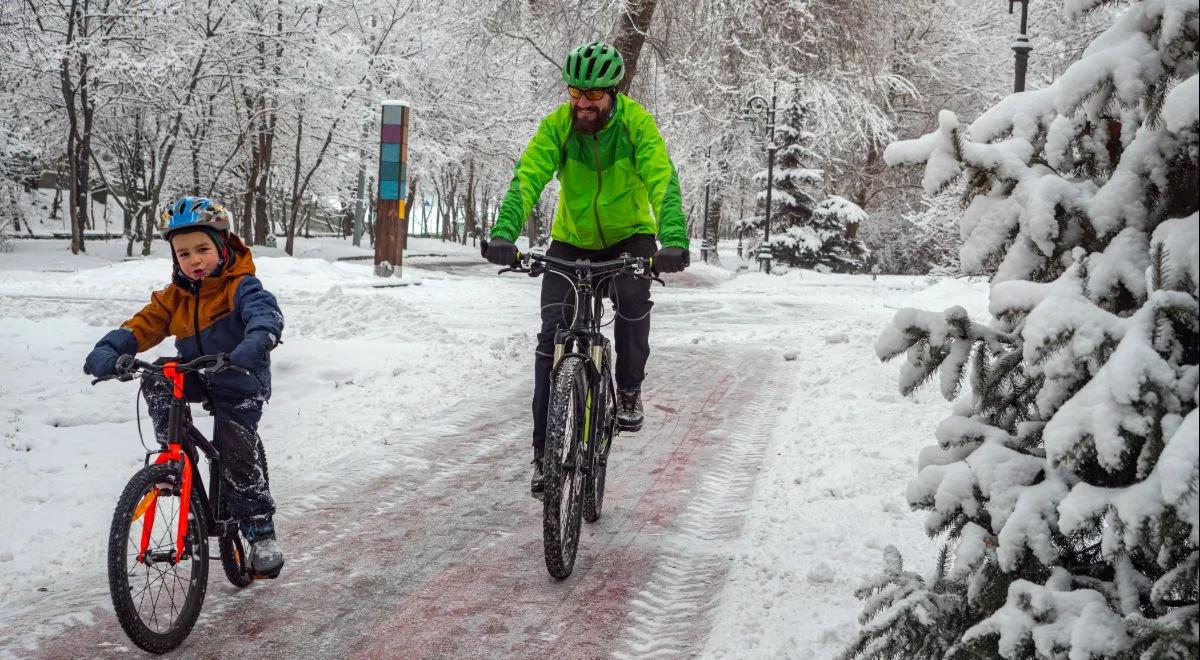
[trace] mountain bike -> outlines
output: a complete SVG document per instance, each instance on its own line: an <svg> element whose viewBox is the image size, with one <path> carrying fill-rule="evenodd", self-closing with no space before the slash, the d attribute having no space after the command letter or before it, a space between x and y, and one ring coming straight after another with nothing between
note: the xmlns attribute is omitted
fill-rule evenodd
<svg viewBox="0 0 1200 660"><path fill-rule="evenodd" d="M602 513L607 464L613 439L617 435L616 392L612 369L612 348L610 340L601 333L606 288L614 277L627 276L661 282L652 272L652 260L624 255L609 261L565 260L534 253L518 254L517 263L498 272L521 272L533 277L545 275L562 276L571 282L575 291L574 317L570 327L556 330L543 462L544 485L543 500L543 535L545 559L548 572L557 579L564 579L572 573L577 552L581 519L591 523L599 519ZM487 241L483 241L480 248L486 255Z"/></svg>
<svg viewBox="0 0 1200 660"><path fill-rule="evenodd" d="M93 384L109 380L129 381L139 376L167 379L172 387L167 444L146 452L144 467L131 478L120 496L113 515L108 544L108 578L114 610L125 633L139 648L154 653L165 653L179 646L194 627L206 593L209 556L209 537L217 537L221 564L229 581L239 588L248 586L255 578L237 520L230 518L221 493L222 462L218 450L190 423L184 389L184 375L192 374L204 380L226 369L249 373L230 363L224 354L203 356L185 364L173 361L152 364L121 355L114 374L93 380ZM198 450L204 454L210 466L207 492L198 467Z"/></svg>

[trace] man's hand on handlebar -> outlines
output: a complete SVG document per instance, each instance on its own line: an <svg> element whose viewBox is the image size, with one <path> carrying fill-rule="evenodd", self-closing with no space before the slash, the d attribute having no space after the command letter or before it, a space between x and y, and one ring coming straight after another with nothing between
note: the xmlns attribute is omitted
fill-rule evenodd
<svg viewBox="0 0 1200 660"><path fill-rule="evenodd" d="M519 252L516 245L513 242L503 238L494 237L489 241L484 241L481 246L484 258L491 263L505 267L513 267L517 265Z"/></svg>
<svg viewBox="0 0 1200 660"><path fill-rule="evenodd" d="M656 273L671 273L680 272L690 265L690 254L687 249L676 247L663 247L653 256L653 268Z"/></svg>

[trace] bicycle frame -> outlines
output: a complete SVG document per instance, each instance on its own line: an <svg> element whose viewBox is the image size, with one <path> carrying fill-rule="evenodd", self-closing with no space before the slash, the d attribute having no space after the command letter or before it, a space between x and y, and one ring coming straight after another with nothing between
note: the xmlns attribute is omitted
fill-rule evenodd
<svg viewBox="0 0 1200 660"><path fill-rule="evenodd" d="M583 444L589 460L582 461L581 469L586 474L592 470L590 456L597 446L596 437L599 430L593 422L601 412L597 408L600 402L592 393L603 387L603 364L606 342L595 321L600 315L603 298L597 288L597 281L604 282L617 274L613 272L596 274L591 271L591 263L587 260L578 262L573 281L576 297L574 320L570 328L556 330L552 368L552 373L566 356L578 356L592 367L588 371L588 394L585 402ZM565 276L561 268L553 270ZM568 353L568 348L576 349Z"/></svg>
<svg viewBox="0 0 1200 660"><path fill-rule="evenodd" d="M177 369L177 361L163 364L163 376L172 382L172 399L169 410L167 448L156 452L148 452L146 460L148 466L151 455L156 455L155 464L178 464L180 468L180 520L177 532L175 555L172 562L182 561L185 551L192 491L194 486L203 507L199 514L204 517L209 536L223 536L226 524L217 522L216 504L220 502L220 455L216 448L193 426L186 423L184 414L188 406L184 393L184 374ZM137 560L144 564L154 520L155 505L158 495L157 491L147 494L135 509L134 518L145 515ZM206 491L197 466L199 448L210 461L209 495Z"/></svg>

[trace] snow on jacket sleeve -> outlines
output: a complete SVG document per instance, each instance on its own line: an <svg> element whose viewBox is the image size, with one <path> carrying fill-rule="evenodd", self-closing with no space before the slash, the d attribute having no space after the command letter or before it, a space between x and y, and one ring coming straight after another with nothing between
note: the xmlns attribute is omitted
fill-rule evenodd
<svg viewBox="0 0 1200 660"><path fill-rule="evenodd" d="M514 167L514 174L497 216L492 232L493 236L515 241L543 190L553 176L558 166L562 139L561 131L556 127L555 117L561 109L543 119L526 149Z"/></svg>
<svg viewBox="0 0 1200 660"><path fill-rule="evenodd" d="M151 296L151 302L131 318L122 324L122 328L131 331L136 342L136 352L143 352L157 345L170 335L170 321L174 312L168 288L161 291L155 291Z"/></svg>
<svg viewBox="0 0 1200 660"><path fill-rule="evenodd" d="M263 288L260 280L253 276L246 276L239 284L235 293L235 311L244 325L243 339L230 354L230 361L245 368L253 368L263 365L267 360L267 354L279 343L285 322L275 296Z"/></svg>
<svg viewBox="0 0 1200 660"><path fill-rule="evenodd" d="M678 176L663 139L651 115L643 109L638 108L631 116L629 126L636 152L635 167L647 190L658 225L659 241L665 247L679 247L687 250L689 244Z"/></svg>

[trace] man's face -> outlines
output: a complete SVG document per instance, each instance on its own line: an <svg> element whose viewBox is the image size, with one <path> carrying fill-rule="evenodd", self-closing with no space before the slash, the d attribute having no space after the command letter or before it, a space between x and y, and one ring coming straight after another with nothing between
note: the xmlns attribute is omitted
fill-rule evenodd
<svg viewBox="0 0 1200 660"><path fill-rule="evenodd" d="M585 91L579 98L569 95L572 108L573 127L578 131L587 134L594 134L603 128L612 107L613 98L611 94L606 92L597 100L590 99Z"/></svg>
<svg viewBox="0 0 1200 660"><path fill-rule="evenodd" d="M219 263L219 255L215 244L210 236L204 231L193 231L171 237L171 245L183 274L190 279L197 280L210 276L214 273Z"/></svg>

